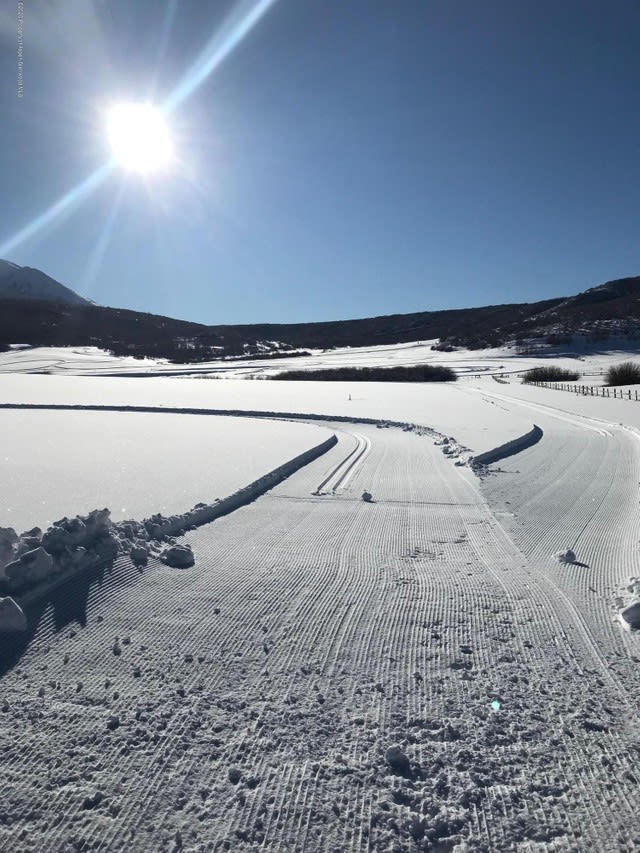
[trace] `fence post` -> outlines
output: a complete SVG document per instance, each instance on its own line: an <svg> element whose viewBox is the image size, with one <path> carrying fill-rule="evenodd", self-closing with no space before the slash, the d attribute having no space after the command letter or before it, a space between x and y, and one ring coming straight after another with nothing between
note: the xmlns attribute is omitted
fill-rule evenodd
<svg viewBox="0 0 640 853"><path fill-rule="evenodd" d="M631 391L629 388L628 393L628 398L630 401L631 397Z"/></svg>

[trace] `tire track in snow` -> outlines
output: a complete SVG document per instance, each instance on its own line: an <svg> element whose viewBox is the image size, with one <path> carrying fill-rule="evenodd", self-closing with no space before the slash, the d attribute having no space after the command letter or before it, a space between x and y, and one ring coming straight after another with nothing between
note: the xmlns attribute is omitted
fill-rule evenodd
<svg viewBox="0 0 640 853"><path fill-rule="evenodd" d="M330 473L317 487L313 494L317 495L330 494L328 493L336 494L338 490L344 488L358 467L362 465L371 448L371 441L366 437L354 432L352 434L356 441L356 446Z"/></svg>

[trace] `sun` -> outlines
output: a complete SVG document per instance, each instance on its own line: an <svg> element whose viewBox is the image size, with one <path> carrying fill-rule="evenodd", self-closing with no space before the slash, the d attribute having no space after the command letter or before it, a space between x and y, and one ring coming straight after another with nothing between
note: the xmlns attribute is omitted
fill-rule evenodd
<svg viewBox="0 0 640 853"><path fill-rule="evenodd" d="M120 103L110 108L107 115L107 129L109 142L116 161L126 170L144 173L164 170L170 165L173 158L173 147L168 129L161 111L147 103Z"/></svg>

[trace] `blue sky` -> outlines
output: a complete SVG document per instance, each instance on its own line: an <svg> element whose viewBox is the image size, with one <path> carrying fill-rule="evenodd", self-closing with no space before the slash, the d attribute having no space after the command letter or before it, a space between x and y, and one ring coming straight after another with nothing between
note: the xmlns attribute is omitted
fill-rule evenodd
<svg viewBox="0 0 640 853"><path fill-rule="evenodd" d="M0 255L19 264L36 266L96 302L210 323L303 322L540 299L573 293L613 278L640 274L640 4L635 0L283 0L273 2L252 28L242 27L259 5L255 0L41 0L25 3L23 30L23 97L17 98L17 4L4 4L0 13L0 105L2 112ZM103 121L105 106L119 100L168 100L209 41L221 33L238 36L221 64L167 116L180 162L169 174L143 177L115 171L78 200L76 188L110 158ZM23 230L69 192L75 201L40 229Z"/></svg>

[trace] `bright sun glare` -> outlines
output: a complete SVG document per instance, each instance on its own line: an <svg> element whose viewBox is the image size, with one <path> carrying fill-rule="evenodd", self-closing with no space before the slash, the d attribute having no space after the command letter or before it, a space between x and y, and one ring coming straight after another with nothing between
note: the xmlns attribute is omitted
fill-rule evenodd
<svg viewBox="0 0 640 853"><path fill-rule="evenodd" d="M112 107L107 114L107 128L109 140L114 157L121 166L127 170L145 173L161 170L169 166L172 159L172 146L169 132L162 113L151 105L142 103L122 103Z"/></svg>

